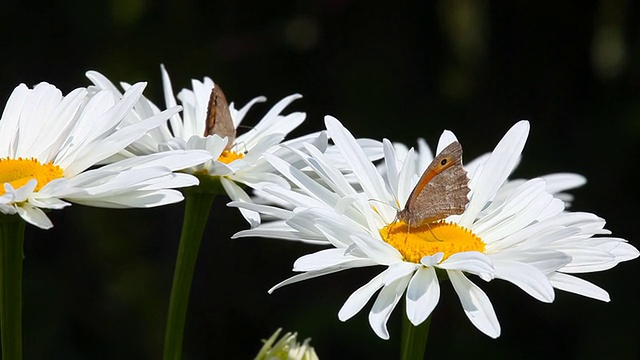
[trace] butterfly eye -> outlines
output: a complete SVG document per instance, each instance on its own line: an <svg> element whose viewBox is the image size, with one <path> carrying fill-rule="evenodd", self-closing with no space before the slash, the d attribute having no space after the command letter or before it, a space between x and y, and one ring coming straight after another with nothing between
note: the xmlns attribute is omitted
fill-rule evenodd
<svg viewBox="0 0 640 360"><path fill-rule="evenodd" d="M446 165L447 161L447 159L442 159L440 165L441 163L441 167L442 166Z"/></svg>

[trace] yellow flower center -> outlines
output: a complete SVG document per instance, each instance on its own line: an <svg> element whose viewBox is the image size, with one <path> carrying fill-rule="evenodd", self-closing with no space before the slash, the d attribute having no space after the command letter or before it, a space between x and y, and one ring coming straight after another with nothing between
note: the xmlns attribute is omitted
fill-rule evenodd
<svg viewBox="0 0 640 360"><path fill-rule="evenodd" d="M471 231L454 223L450 223L443 221L436 222L416 227L409 228L405 222L401 221L395 221L380 230L380 234L384 240L398 250L403 256L406 261L417 263L425 256L433 255L439 252L444 252L443 260L456 253L468 251L476 251L483 252L485 248L485 243Z"/></svg>
<svg viewBox="0 0 640 360"><path fill-rule="evenodd" d="M238 153L231 150L224 150L218 159L218 161L222 162L223 163L228 164L238 159L242 159L245 155L242 153Z"/></svg>
<svg viewBox="0 0 640 360"><path fill-rule="evenodd" d="M58 166L51 163L47 164L42 164L34 158L25 159L21 158L16 159L2 158L0 161L0 183L10 183L15 189L24 186L30 179L37 179L37 184L35 190L39 190L52 180L63 177L63 170ZM0 196L5 194L4 186L0 186Z"/></svg>

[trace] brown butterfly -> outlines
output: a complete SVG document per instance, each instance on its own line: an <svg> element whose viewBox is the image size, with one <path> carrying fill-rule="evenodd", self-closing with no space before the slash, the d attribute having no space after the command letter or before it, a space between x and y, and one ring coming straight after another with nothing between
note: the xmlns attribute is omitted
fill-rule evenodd
<svg viewBox="0 0 640 360"><path fill-rule="evenodd" d="M463 213L466 205L469 201L467 196L469 192L467 172L462 166L462 146L456 141L447 146L430 164L422 175L416 186L411 193L403 209L397 212L396 219L404 221L410 228L432 223L452 215L458 215Z"/></svg>
<svg viewBox="0 0 640 360"><path fill-rule="evenodd" d="M222 137L227 137L228 142L224 150L228 150L233 147L236 136L236 132L230 112L228 103L224 94L219 85L215 84L212 90L209 101L207 113L206 124L204 135L205 137L211 135L216 134Z"/></svg>

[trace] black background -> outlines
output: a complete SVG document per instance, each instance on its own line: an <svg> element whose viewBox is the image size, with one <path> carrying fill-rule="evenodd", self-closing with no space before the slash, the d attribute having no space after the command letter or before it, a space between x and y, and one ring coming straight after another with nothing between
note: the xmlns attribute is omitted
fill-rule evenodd
<svg viewBox="0 0 640 360"><path fill-rule="evenodd" d="M508 128L519 119L531 120L531 133L516 178L565 171L578 172L589 178L586 186L577 190L573 210L593 212L605 218L614 234L637 244L637 176L640 129L640 48L637 4L623 1L535 2L444 1L429 3L398 1L375 6L370 2L352 0L249 2L111 0L93 2L76 0L63 2L29 1L5 3L0 14L2 37L0 98L6 99L18 83L51 82L66 92L89 83L83 72L95 68L115 82L149 81L145 95L162 105L159 63L166 64L176 90L190 86L190 79L209 76L224 87L228 99L241 106L255 96L266 95L270 102L256 106L246 121L250 127L279 99L297 91L305 96L287 109L307 112L307 120L293 136L323 129L323 115L333 114L358 137L385 138L413 145L418 136L435 145L443 128L453 130L464 147L466 161L492 149ZM49 214L56 226L47 232L29 226L25 245L24 292L24 342L26 359L160 359L165 317L183 208L183 203L157 209L116 211L76 206ZM196 269L184 343L185 359L251 358L277 326L310 338L321 358L396 358L399 351L400 312L397 308L389 322L391 340L376 338L366 322L370 305L346 324L337 320L337 311L349 295L383 268L354 270L285 287L268 296L267 289L288 276L295 258L318 249L312 246L266 239L229 240L231 234L248 227L237 211L226 207L227 198L220 196L214 203ZM612 300L609 304L558 291L554 304L541 304L509 283L476 281L489 295L502 325L502 336L495 341L478 332L465 317L455 293L446 282L432 322L427 352L433 358L550 358L635 358L639 357L637 291L640 268L637 261L583 277L609 290Z"/></svg>

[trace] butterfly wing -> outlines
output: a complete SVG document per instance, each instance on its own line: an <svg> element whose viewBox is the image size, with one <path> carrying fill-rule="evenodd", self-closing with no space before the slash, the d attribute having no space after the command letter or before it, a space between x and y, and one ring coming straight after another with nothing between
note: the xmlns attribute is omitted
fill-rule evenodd
<svg viewBox="0 0 640 360"><path fill-rule="evenodd" d="M224 150L228 150L234 145L236 134L236 130L232 120L227 100L222 90L218 84L215 84L212 90L208 106L206 127L204 135L205 136L216 134L222 137L227 137L228 142Z"/></svg>
<svg viewBox="0 0 640 360"><path fill-rule="evenodd" d="M468 181L467 173L462 166L462 148L458 142L454 142L445 148L430 164L421 177L418 183L410 195L404 209L398 212L398 218L411 226L415 226L436 221L447 217L451 215L463 213L468 202Z"/></svg>

